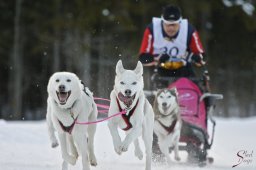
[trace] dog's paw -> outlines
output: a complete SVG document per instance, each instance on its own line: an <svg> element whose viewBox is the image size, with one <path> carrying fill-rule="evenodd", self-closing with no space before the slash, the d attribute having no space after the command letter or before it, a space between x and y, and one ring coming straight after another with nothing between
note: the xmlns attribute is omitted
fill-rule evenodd
<svg viewBox="0 0 256 170"><path fill-rule="evenodd" d="M79 156L77 152L76 153L74 156L77 160Z"/></svg>
<svg viewBox="0 0 256 170"><path fill-rule="evenodd" d="M135 150L135 152L134 152L136 157L140 160L144 159L143 158L143 152L139 149L140 150Z"/></svg>
<svg viewBox="0 0 256 170"><path fill-rule="evenodd" d="M90 162L91 166L97 166L97 162L96 158L92 158L94 159L90 159Z"/></svg>
<svg viewBox="0 0 256 170"><path fill-rule="evenodd" d="M52 142L51 147L54 148L55 148L59 145L57 141L56 142Z"/></svg>
<svg viewBox="0 0 256 170"><path fill-rule="evenodd" d="M78 150L71 150L70 152L71 156L76 157L74 158L78 159L79 155L77 151Z"/></svg>
<svg viewBox="0 0 256 170"><path fill-rule="evenodd" d="M121 146L115 146L115 152L119 155L123 154L122 153L122 151Z"/></svg>
<svg viewBox="0 0 256 170"><path fill-rule="evenodd" d="M121 146L121 151L124 152L128 151L128 149L129 145L125 142L123 142Z"/></svg>
<svg viewBox="0 0 256 170"><path fill-rule="evenodd" d="M97 166L97 160L94 154L95 153L91 153L91 151L89 154L89 158L91 166Z"/></svg>
<svg viewBox="0 0 256 170"><path fill-rule="evenodd" d="M128 151L128 147L123 146L122 148L121 146L121 151L124 152Z"/></svg>
<svg viewBox="0 0 256 170"><path fill-rule="evenodd" d="M121 155L122 151L121 146L121 141L114 141L114 148L115 152L119 155Z"/></svg>

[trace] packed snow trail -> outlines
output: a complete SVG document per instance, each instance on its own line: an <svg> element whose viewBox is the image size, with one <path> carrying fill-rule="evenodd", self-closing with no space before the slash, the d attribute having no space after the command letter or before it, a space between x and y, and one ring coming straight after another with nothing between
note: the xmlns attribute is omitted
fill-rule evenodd
<svg viewBox="0 0 256 170"><path fill-rule="evenodd" d="M62 161L60 151L60 147L53 149L51 148L47 133L46 122L42 121L33 122L21 121L8 122L0 119L0 170L61 170ZM190 166L186 164L186 152L181 152L181 162L174 161L172 154L173 166L152 164L152 170L200 170L204 169L209 170L256 170L256 118L238 119L224 119L218 118L216 128L214 142L212 147L208 155L214 157L214 163L202 168L195 166ZM120 156L114 152L112 141L106 122L98 123L95 139L95 151L99 166L90 168L94 170L144 170L144 157L142 162L134 156L134 149L133 145L130 146L128 151ZM81 160L79 158L75 166L69 166L70 170L82 170ZM237 166L232 169L232 166L239 163L239 161L243 161ZM239 160L238 154L244 158ZM245 151L248 156L244 156Z"/></svg>

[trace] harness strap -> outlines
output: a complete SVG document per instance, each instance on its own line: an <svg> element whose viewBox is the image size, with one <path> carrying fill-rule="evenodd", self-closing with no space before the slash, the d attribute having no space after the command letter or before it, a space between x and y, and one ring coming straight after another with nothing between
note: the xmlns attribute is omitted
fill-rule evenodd
<svg viewBox="0 0 256 170"><path fill-rule="evenodd" d="M172 133L174 129L177 122L177 119L175 119L169 127L164 125L161 121L157 120L162 127L168 132L168 134Z"/></svg>
<svg viewBox="0 0 256 170"><path fill-rule="evenodd" d="M90 97L91 96L87 93L85 84L82 80L81 83L83 86L83 90L86 95Z"/></svg>
<svg viewBox="0 0 256 170"><path fill-rule="evenodd" d="M121 129L125 131L126 131L132 128L133 127L130 121L130 118L133 114L138 104L139 100L137 100L136 105L129 111L128 115L124 114L121 115L127 126L126 127L126 128ZM122 110L121 106L118 99L119 98L116 98L116 99L119 109L120 113Z"/></svg>
<svg viewBox="0 0 256 170"><path fill-rule="evenodd" d="M63 131L68 133L71 134L75 124L78 117L78 115L74 120L74 122L69 126L64 126L62 122L59 120L58 121Z"/></svg>

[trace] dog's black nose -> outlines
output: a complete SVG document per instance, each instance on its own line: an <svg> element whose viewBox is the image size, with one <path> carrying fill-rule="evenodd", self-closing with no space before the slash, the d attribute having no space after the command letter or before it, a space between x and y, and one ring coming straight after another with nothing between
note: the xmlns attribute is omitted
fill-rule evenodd
<svg viewBox="0 0 256 170"><path fill-rule="evenodd" d="M163 105L161 106L166 107L167 105L167 103L165 102L161 104Z"/></svg>
<svg viewBox="0 0 256 170"><path fill-rule="evenodd" d="M127 89L126 91L125 89L125 94L126 96L130 96L131 94L131 90Z"/></svg>
<svg viewBox="0 0 256 170"><path fill-rule="evenodd" d="M65 86L64 85L60 85L59 87L59 91L65 91Z"/></svg>

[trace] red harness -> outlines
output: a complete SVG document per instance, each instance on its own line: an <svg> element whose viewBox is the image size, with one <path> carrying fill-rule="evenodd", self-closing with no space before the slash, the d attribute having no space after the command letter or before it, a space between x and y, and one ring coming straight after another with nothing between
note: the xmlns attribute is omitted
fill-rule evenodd
<svg viewBox="0 0 256 170"><path fill-rule="evenodd" d="M127 125L126 128L121 129L125 131L126 131L132 128L133 127L130 121L130 118L133 114L138 104L139 100L137 100L137 102L135 106L129 111L128 115L124 114L122 114L122 117L126 124ZM120 112L123 111L123 110L120 105L118 98L116 98L116 99L119 109Z"/></svg>
<svg viewBox="0 0 256 170"><path fill-rule="evenodd" d="M76 118L75 118L73 123L69 126L64 126L62 122L58 120L59 123L63 131L68 133L71 134L75 124L78 117Z"/></svg>
<svg viewBox="0 0 256 170"><path fill-rule="evenodd" d="M162 122L158 120L159 124L168 132L168 134L172 133L174 129L177 122L177 119L175 119L171 125L171 126L168 127L166 126L162 123L160 123Z"/></svg>

